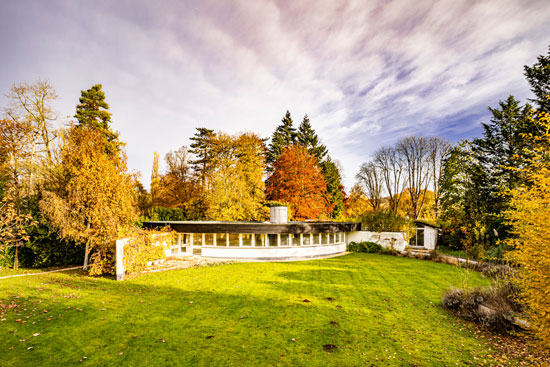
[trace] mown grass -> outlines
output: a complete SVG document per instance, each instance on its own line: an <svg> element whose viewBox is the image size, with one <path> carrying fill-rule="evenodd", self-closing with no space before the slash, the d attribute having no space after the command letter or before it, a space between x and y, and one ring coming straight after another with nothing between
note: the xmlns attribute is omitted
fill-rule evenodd
<svg viewBox="0 0 550 367"><path fill-rule="evenodd" d="M149 274L134 280L119 282L109 279L88 277L79 272L48 274L0 280L1 321L0 326L0 366L53 366L82 364L95 366L144 365L252 366L275 365L301 366L418 365L424 366L479 365L492 362L484 356L491 352L491 345L475 336L474 328L459 321L440 307L442 293L451 286L488 284L488 280L477 274L443 264L376 254L354 254L325 260L277 263L242 263Z"/></svg>

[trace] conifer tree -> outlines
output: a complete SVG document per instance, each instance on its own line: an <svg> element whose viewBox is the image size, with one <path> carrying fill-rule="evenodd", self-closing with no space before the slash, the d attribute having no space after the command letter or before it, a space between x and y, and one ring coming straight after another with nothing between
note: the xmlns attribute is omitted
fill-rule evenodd
<svg viewBox="0 0 550 367"><path fill-rule="evenodd" d="M327 154L327 150L326 146L320 143L318 136L313 128L306 113L303 120L298 129L297 136L297 142L306 148L310 154L317 158L319 162L322 162Z"/></svg>
<svg viewBox="0 0 550 367"><path fill-rule="evenodd" d="M550 101L547 97L550 93L550 45L549 47L548 56L540 55L536 58L538 62L531 66L524 66L524 74L531 87L531 90L537 98L531 101L533 101L537 103L539 107L539 113L544 112L550 113Z"/></svg>
<svg viewBox="0 0 550 367"><path fill-rule="evenodd" d="M212 140L214 136L214 130L203 128L197 128L194 136L189 138L194 142L190 144L191 149L190 152L195 155L196 159L191 161L193 169L197 174L201 183L202 190L205 190L207 184L206 179L209 172L209 168L212 164Z"/></svg>
<svg viewBox="0 0 550 367"><path fill-rule="evenodd" d="M114 132L110 127L111 119L111 114L108 112L109 106L105 100L105 95L100 84L96 84L86 91L81 91L81 96L79 99L79 103L76 108L76 112L75 117L79 123L75 126L84 126L89 127L100 133L103 138L107 141L106 149L109 154L118 154L120 151L120 143L118 140L118 132Z"/></svg>
<svg viewBox="0 0 550 367"><path fill-rule="evenodd" d="M293 121L290 113L287 109L285 116L282 120L282 124L278 126L272 136L267 152L267 159L268 169L272 170L272 166L277 160L285 148L294 145L297 141L297 134L296 130L293 126Z"/></svg>
<svg viewBox="0 0 550 367"><path fill-rule="evenodd" d="M328 200L333 211L330 213L330 217L334 219L339 217L343 212L345 208L344 204L345 196L344 185L343 187L341 174L337 164L333 161L329 155L321 164L322 173L326 182Z"/></svg>

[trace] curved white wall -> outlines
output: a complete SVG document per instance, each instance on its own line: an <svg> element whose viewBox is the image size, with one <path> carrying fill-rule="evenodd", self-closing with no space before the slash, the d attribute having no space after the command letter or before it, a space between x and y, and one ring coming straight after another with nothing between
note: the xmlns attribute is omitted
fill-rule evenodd
<svg viewBox="0 0 550 367"><path fill-rule="evenodd" d="M202 246L202 257L222 258L245 259L270 260L280 260L306 258L310 258L336 254L346 252L346 243L339 243L338 244L311 246L273 247L234 247L212 246Z"/></svg>

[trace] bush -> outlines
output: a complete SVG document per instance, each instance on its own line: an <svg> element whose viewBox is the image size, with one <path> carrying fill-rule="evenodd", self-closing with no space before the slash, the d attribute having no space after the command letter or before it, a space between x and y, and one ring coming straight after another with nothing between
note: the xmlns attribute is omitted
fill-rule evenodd
<svg viewBox="0 0 550 367"><path fill-rule="evenodd" d="M381 211L365 213L359 217L361 221L363 230L366 230L376 232L398 232L403 230L407 223L407 220L403 217L398 215L391 211L387 210L379 210Z"/></svg>
<svg viewBox="0 0 550 367"><path fill-rule="evenodd" d="M151 221L182 221L189 220L189 214L186 210L179 208L169 208L157 206L149 210L148 214L145 219Z"/></svg>
<svg viewBox="0 0 550 367"><path fill-rule="evenodd" d="M446 292L442 299L442 303L444 307L455 312L459 316L467 320L477 322L494 331L503 332L511 331L517 328L514 315L522 311L521 307L516 301L518 293L517 289L511 282L505 281L499 281L486 288L480 287L469 290L464 290L453 288Z"/></svg>
<svg viewBox="0 0 550 367"><path fill-rule="evenodd" d="M158 236L165 236L169 246L173 241L173 234L166 232L159 232L140 230L136 230L130 237L129 242L124 247L124 256L123 261L126 272L133 273L141 271L146 268L147 262L160 259L166 258L165 247L160 244L156 243Z"/></svg>
<svg viewBox="0 0 550 367"><path fill-rule="evenodd" d="M364 253L383 253L385 250L381 245L375 242L365 241L363 242L350 242L347 247L347 251L351 252Z"/></svg>

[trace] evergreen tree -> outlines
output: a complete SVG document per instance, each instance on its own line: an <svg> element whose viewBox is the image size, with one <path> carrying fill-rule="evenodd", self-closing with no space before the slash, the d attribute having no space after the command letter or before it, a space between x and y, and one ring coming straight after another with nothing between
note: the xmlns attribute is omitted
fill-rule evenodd
<svg viewBox="0 0 550 367"><path fill-rule="evenodd" d="M322 173L325 179L327 187L327 194L329 203L331 204L332 210L330 217L334 219L340 217L345 208L344 204L345 196L344 188L340 171L336 163L332 160L330 156L327 156L327 159L321 163Z"/></svg>
<svg viewBox="0 0 550 367"><path fill-rule="evenodd" d="M289 146L294 145L297 141L297 135L296 130L293 126L293 123L290 112L287 110L286 114L282 120L282 124L278 126L272 136L271 141L268 147L267 154L267 161L268 167L271 171L273 165L277 160L281 154L284 149Z"/></svg>
<svg viewBox="0 0 550 367"><path fill-rule="evenodd" d="M212 164L212 140L214 136L214 130L203 128L197 128L194 136L189 138L194 142L190 144L191 149L190 152L195 155L196 159L191 161L192 166L194 171L198 174L202 189L205 190L207 185L206 179L209 172L209 168Z"/></svg>
<svg viewBox="0 0 550 367"><path fill-rule="evenodd" d="M297 142L306 148L310 154L317 158L319 162L322 162L327 154L327 149L325 145L321 144L317 135L311 124L306 113L303 120L298 129L297 136Z"/></svg>
<svg viewBox="0 0 550 367"><path fill-rule="evenodd" d="M120 143L118 140L118 132L114 132L110 127L111 119L111 114L108 112L109 106L105 100L105 95L100 84L96 84L86 91L81 91L81 96L79 99L79 103L76 108L76 113L74 117L76 118L78 122L77 126L84 126L89 127L99 132L103 138L107 141L106 149L108 153L117 154L120 152Z"/></svg>
<svg viewBox="0 0 550 367"><path fill-rule="evenodd" d="M546 112L550 113L550 101L545 97L550 95L550 45L549 47L548 56L539 55L537 59L539 61L532 66L524 66L524 74L531 87L531 90L537 98L533 100L539 105L540 112Z"/></svg>

